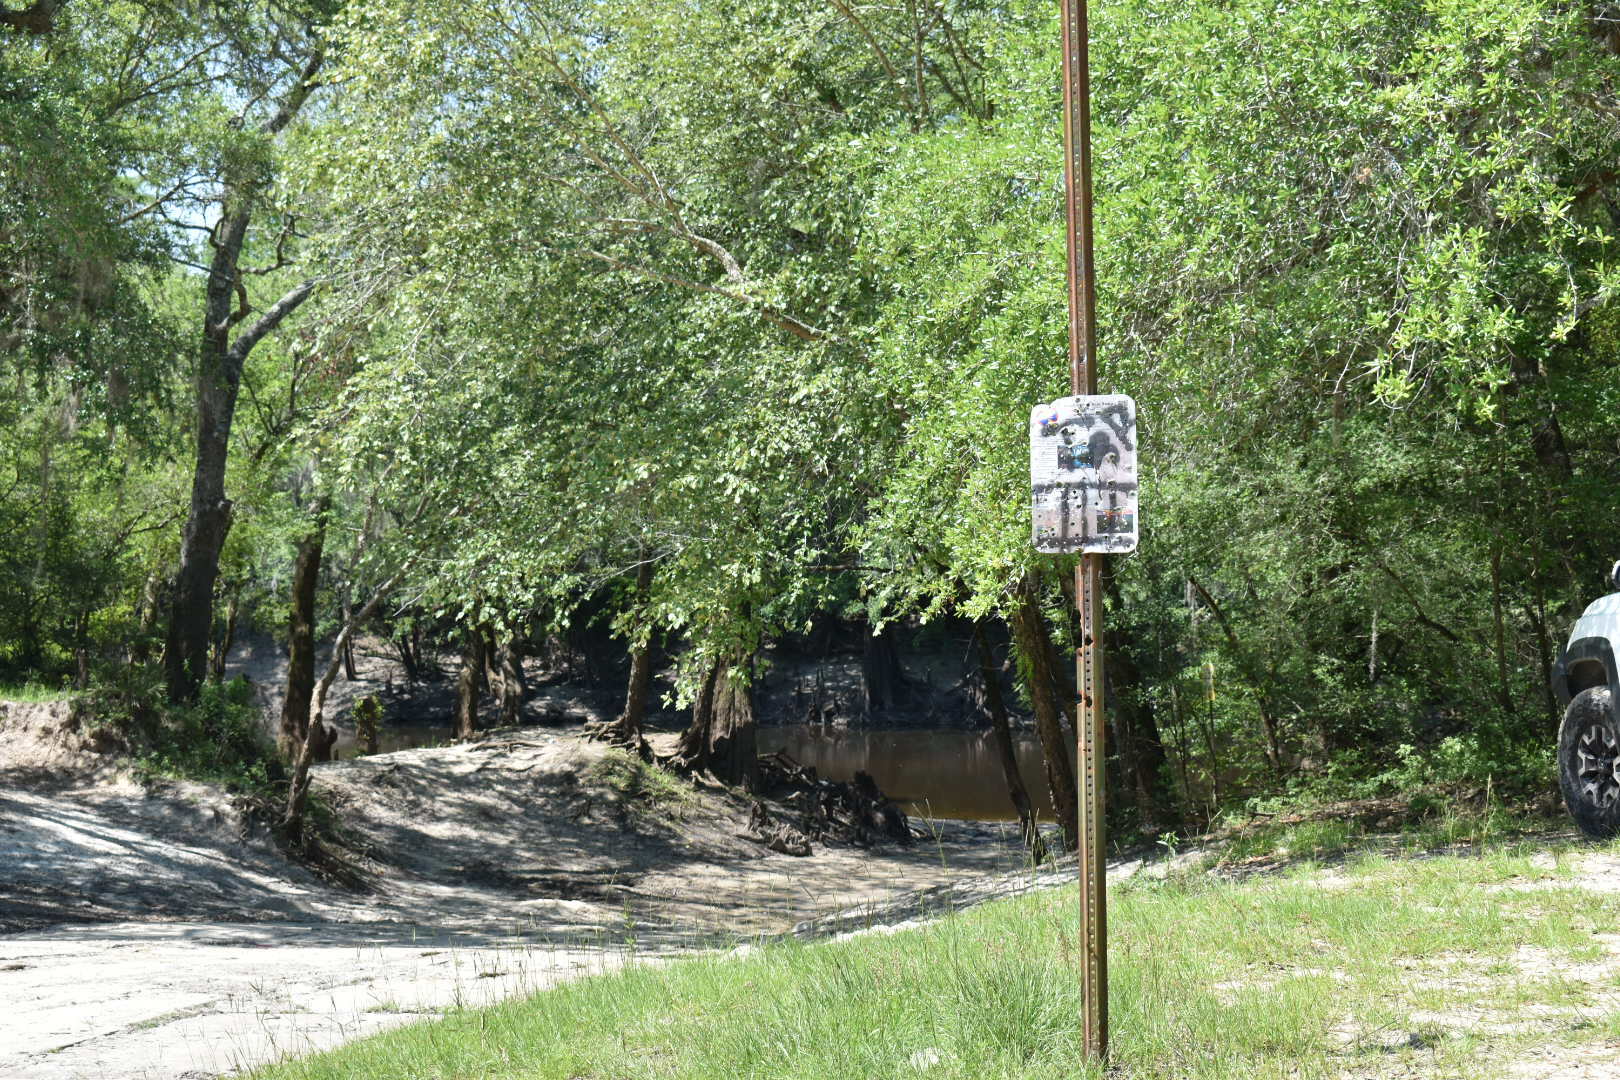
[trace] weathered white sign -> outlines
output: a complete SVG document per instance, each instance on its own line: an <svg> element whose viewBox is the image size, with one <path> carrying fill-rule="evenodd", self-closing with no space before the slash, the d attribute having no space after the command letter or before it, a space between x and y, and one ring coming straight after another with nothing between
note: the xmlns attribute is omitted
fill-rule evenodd
<svg viewBox="0 0 1620 1080"><path fill-rule="evenodd" d="M1032 408L1029 431L1033 543L1043 553L1120 553L1134 551L1138 542L1138 492L1136 411L1133 399L1125 395L1071 396Z"/></svg>

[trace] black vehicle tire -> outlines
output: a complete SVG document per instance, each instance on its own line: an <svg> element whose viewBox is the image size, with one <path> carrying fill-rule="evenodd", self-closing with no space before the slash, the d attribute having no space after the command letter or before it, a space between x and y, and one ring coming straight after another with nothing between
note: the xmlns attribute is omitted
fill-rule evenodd
<svg viewBox="0 0 1620 1080"><path fill-rule="evenodd" d="M1560 728L1558 742L1559 780L1566 804L1575 822L1587 837L1597 840L1608 840L1620 832L1620 743L1620 729L1612 712L1610 690L1606 687L1592 687L1581 692L1570 702Z"/></svg>

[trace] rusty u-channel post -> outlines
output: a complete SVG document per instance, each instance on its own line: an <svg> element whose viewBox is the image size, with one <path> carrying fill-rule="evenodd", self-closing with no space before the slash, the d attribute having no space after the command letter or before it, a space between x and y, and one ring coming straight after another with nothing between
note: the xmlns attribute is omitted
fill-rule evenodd
<svg viewBox="0 0 1620 1080"><path fill-rule="evenodd" d="M1082 945L1083 1036L1086 1055L1096 1061L1106 1057L1108 1037L1106 900L1103 755L1104 741L1100 579L1104 554L1085 553L1076 571L1075 598L1080 616L1080 637L1076 650L1079 816L1078 822ZM1063 0L1062 23L1067 254L1071 395L1094 395L1097 389L1089 91L1087 0Z"/></svg>

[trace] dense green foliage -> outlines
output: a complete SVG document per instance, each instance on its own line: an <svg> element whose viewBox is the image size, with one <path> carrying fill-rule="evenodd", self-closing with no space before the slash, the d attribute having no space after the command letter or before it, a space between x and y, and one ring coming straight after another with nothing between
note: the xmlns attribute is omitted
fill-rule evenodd
<svg viewBox="0 0 1620 1080"><path fill-rule="evenodd" d="M733 662L822 615L883 622L1009 616L1031 580L1061 643L1066 560L1035 557L1028 541L1024 417L1066 387L1057 11L1049 2L876 5L769 0L661 6L543 0L355 0L178 21L154 3L64 6L51 34L0 36L0 411L0 664L8 678L86 678L94 663L147 663L184 516L188 375L220 188L263 190L240 281L244 308L263 308L299 274L319 289L247 363L228 478L234 506L217 604L281 620L294 544L329 505L323 627L401 573L378 630L559 627L589 615L635 646L659 633L680 644L688 700L711 661ZM1109 597L1117 744L1164 743L1171 796L1196 817L1233 798L1294 788L1340 794L1427 783L1550 782L1551 666L1568 623L1599 590L1613 547L1620 376L1620 55L1613 6L1465 0L1196 4L1106 0L1092 10L1102 388L1137 397L1145 440L1144 543L1115 566ZM324 51L317 96L279 141L255 128L313 43Z"/></svg>

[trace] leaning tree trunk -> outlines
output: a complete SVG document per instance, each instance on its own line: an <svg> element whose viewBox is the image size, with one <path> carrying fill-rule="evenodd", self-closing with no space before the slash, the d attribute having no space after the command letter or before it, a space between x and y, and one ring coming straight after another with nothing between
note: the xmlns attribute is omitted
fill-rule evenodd
<svg viewBox="0 0 1620 1080"><path fill-rule="evenodd" d="M975 622L973 630L979 656L981 676L984 684L986 701L1003 773L1011 801L1019 817L1022 833L1034 864L1039 865L1046 857L1046 850L1027 791L1022 780L1011 735L1009 720L1000 684L1000 673L996 666L981 623Z"/></svg>
<svg viewBox="0 0 1620 1080"><path fill-rule="evenodd" d="M278 741L284 754L291 759L305 741L315 678L315 609L317 585L322 558L328 503L323 499L316 504L314 527L298 543L295 555L289 615L289 661L286 692L280 721Z"/></svg>
<svg viewBox="0 0 1620 1080"><path fill-rule="evenodd" d="M481 631L476 626L468 625L463 629L463 644L458 681L457 704L455 714L455 736L458 741L465 741L474 737L477 727L479 687L484 663L484 643Z"/></svg>
<svg viewBox="0 0 1620 1080"><path fill-rule="evenodd" d="M1078 803L1076 781L1061 718L1064 706L1057 694L1058 678L1051 666L1051 658L1056 655L1044 615L1040 609L1038 586L1033 573L1020 582L1008 621L1027 671L1028 684L1054 812L1061 829L1066 851L1078 848Z"/></svg>
<svg viewBox="0 0 1620 1080"><path fill-rule="evenodd" d="M379 586L372 597L360 611L345 622L334 645L334 653L314 691L310 706L304 739L295 758L286 807L281 824L282 832L293 844L302 843L304 821L309 791L311 767L323 749L329 751L331 743L335 742L335 731L324 723L324 705L331 685L340 669L342 647L352 638L355 626L370 617L390 591L402 580L411 567L410 558L394 574Z"/></svg>

